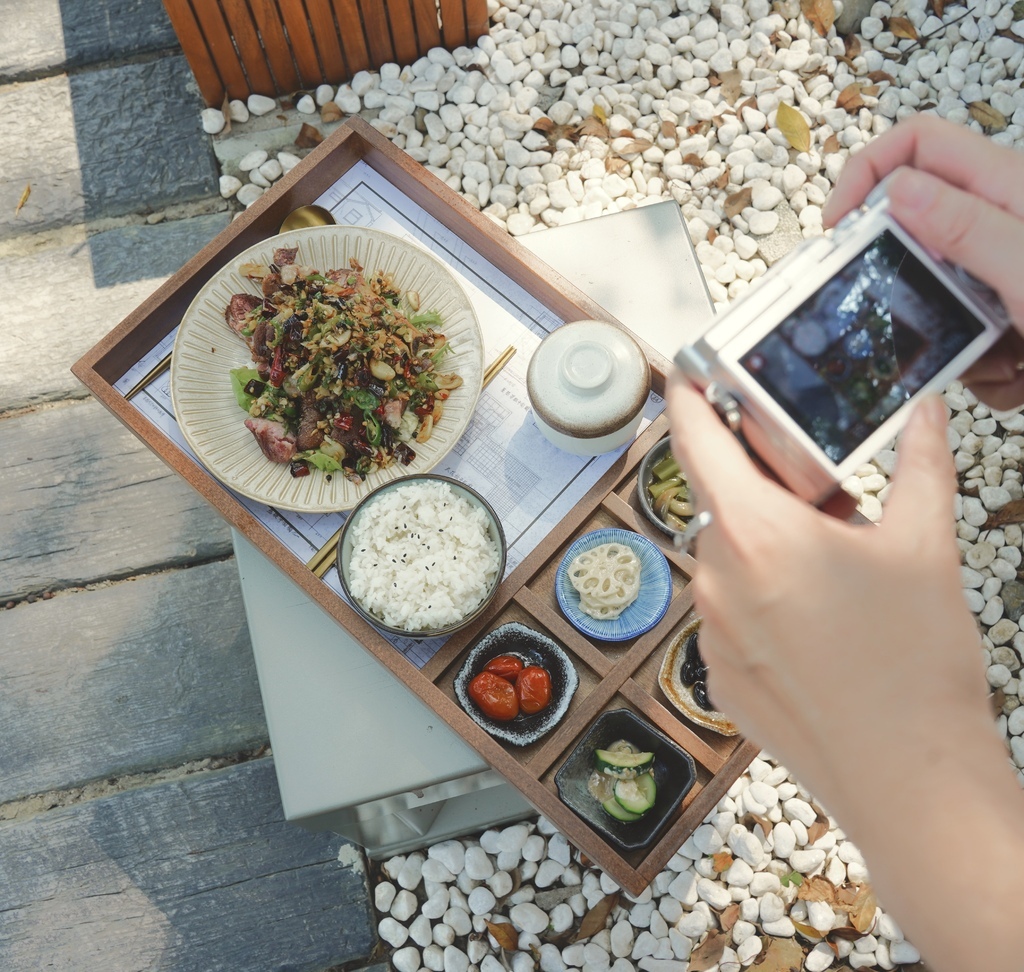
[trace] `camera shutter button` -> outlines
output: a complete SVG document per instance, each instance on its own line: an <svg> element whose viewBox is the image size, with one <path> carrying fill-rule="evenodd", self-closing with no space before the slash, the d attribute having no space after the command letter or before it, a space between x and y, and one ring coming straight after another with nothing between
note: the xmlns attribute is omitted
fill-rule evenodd
<svg viewBox="0 0 1024 972"><path fill-rule="evenodd" d="M734 396L716 382L712 381L705 390L705 398L715 409L723 419L731 431L735 434L740 432L741 422L741 416L738 403Z"/></svg>

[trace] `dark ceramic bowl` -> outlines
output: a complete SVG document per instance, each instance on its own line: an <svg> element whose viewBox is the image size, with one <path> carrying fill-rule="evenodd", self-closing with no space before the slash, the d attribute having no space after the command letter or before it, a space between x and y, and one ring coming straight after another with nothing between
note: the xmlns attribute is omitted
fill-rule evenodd
<svg viewBox="0 0 1024 972"><path fill-rule="evenodd" d="M695 762L688 753L645 720L626 708L603 712L556 773L555 782L561 800L594 829L611 842L626 850L636 850L647 846L673 817L696 779ZM621 739L629 741L644 751L655 752L653 775L658 790L654 806L638 820L627 822L619 821L606 812L587 790L587 782L594 770L594 753Z"/></svg>
<svg viewBox="0 0 1024 972"><path fill-rule="evenodd" d="M565 715L579 683L578 675L572 661L561 647L545 635L518 622L509 622L488 633L472 649L455 677L454 687L458 700L467 713L489 734L513 745L525 746L537 741L554 727ZM532 715L521 714L511 721L503 722L489 718L472 700L468 693L468 685L494 657L508 654L518 656L526 666L537 665L547 670L552 682L552 701L546 708Z"/></svg>
<svg viewBox="0 0 1024 972"><path fill-rule="evenodd" d="M648 495L647 488L653 479L653 467L670 452L670 440L667 436L650 449L642 461L638 470L637 491L641 508L649 520L659 529L673 538L682 536L682 531L677 530L670 526L657 515Z"/></svg>
<svg viewBox="0 0 1024 972"><path fill-rule="evenodd" d="M420 474L400 478L381 485L366 495L350 512L342 529L337 548L337 569L344 594L355 611L368 622L383 631L410 639L425 639L448 636L472 624L487 608L496 595L505 571L507 546L501 523L495 511L480 494L468 486L452 478L434 474ZM361 604L351 591L350 563L353 550L353 526L366 516L372 522L374 514L373 507L380 498L395 489L424 482L436 482L447 483L455 494L466 500L470 505L482 510L488 523L488 531L498 550L499 562L496 575L481 601L457 621L441 627L410 630L389 625Z"/></svg>

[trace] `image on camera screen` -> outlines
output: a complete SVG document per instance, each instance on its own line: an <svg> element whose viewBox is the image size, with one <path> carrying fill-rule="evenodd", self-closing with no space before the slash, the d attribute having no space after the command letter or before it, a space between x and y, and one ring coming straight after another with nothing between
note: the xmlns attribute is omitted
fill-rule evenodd
<svg viewBox="0 0 1024 972"><path fill-rule="evenodd" d="M803 304L740 358L740 363L835 463L841 462L984 330L983 325L954 298L895 236L887 229Z"/></svg>

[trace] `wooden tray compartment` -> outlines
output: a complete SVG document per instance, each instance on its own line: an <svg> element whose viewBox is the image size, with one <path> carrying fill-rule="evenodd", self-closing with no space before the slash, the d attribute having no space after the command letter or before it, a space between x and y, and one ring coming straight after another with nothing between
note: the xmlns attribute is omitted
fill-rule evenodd
<svg viewBox="0 0 1024 972"><path fill-rule="evenodd" d="M352 118L182 268L73 366L74 375L120 420L219 511L230 524L280 567L293 581L412 690L624 888L637 894L648 884L756 754L758 748L739 739L724 739L690 725L667 704L655 681L666 639L690 617L692 560L673 551L667 538L645 519L636 501L636 468L648 448L664 435L667 425L662 417L636 442L575 509L503 583L493 604L473 628L454 636L423 670L415 667L294 556L226 490L115 389L113 384L176 327L194 296L212 275L246 248L274 234L286 214L324 194L353 164L365 162L563 320L611 317L605 311L362 121ZM698 765L698 780L673 823L644 851L626 855L607 843L559 800L552 781L559 765L599 712L615 705L633 708L688 750ZM459 659L484 633L506 620L518 620L551 634L575 659L582 683L566 717L548 736L519 751L490 737L458 705L450 684ZM592 644L563 618L551 586L561 554L576 535L605 525L621 525L646 535L664 551L672 565L675 593L668 615L654 630L629 642ZM670 363L641 341L651 362L653 388L661 393Z"/></svg>
<svg viewBox="0 0 1024 972"><path fill-rule="evenodd" d="M517 620L555 639L575 662L581 683L564 719L543 738L524 748L493 741L504 751L495 766L592 858L597 861L628 891L640 890L657 874L757 753L757 747L739 737L726 737L689 722L664 696L656 680L665 649L694 618L689 582L696 562L675 550L670 539L650 524L639 509L636 491L637 468L645 453L666 433L667 421L663 415L636 441L627 454L548 539L527 558L506 581L491 615L483 622L451 639L421 671L447 699L454 701L453 680L471 649L486 633L507 622ZM602 711L628 708L655 726L689 753L696 763L697 780L674 818L646 849L621 852L560 801L553 778L564 761ZM665 617L647 633L623 642L592 642L563 616L554 593L555 574L567 548L581 535L607 527L631 528L649 537L669 559L674 593ZM465 725L458 727L464 735L486 733L464 712Z"/></svg>

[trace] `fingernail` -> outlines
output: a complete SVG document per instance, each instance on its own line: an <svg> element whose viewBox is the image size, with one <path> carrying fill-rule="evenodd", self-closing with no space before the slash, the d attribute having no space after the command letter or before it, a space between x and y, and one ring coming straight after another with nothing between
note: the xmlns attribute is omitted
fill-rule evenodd
<svg viewBox="0 0 1024 972"><path fill-rule="evenodd" d="M920 212L929 208L936 199L938 187L935 180L919 173L911 172L906 172L893 179L888 191L889 198L894 207L905 212Z"/></svg>

